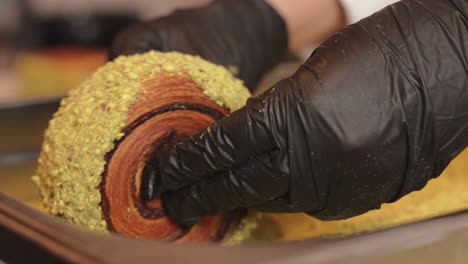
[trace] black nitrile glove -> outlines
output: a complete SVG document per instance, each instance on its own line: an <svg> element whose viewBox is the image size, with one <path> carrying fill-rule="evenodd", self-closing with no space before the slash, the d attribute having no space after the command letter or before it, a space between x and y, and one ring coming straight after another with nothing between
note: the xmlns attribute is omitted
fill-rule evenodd
<svg viewBox="0 0 468 264"><path fill-rule="evenodd" d="M328 40L290 77L278 83L262 95L250 99L245 107L220 120L205 131L175 144L146 167L143 182L144 198L152 199L161 194L166 212L184 226L194 224L200 217L239 207L247 207L272 212L306 212L318 218L327 220L349 218L380 207L384 203L392 202L413 191L423 188L428 180L438 176L455 156L468 145L468 2L461 0L403 0L343 30Z"/></svg>
<svg viewBox="0 0 468 264"><path fill-rule="evenodd" d="M287 52L287 35L285 21L277 14L275 10L262 0L217 0L210 4L200 8L177 11L165 17L135 25L118 35L111 48L109 56L112 60L119 55L126 55L145 52L150 50L167 51L177 51L189 54L198 55L210 61L233 69L237 76L244 81L247 87L253 89L263 73L275 64Z"/></svg>

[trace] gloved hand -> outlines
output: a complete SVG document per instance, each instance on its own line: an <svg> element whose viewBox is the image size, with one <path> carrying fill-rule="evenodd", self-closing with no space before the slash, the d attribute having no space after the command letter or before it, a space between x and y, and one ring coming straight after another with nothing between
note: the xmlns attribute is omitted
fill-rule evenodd
<svg viewBox="0 0 468 264"><path fill-rule="evenodd" d="M403 0L341 31L321 45L291 77L281 81L262 95L249 99L246 106L214 124L208 129L177 143L146 166L142 182L144 199L152 199L160 195L166 212L183 225L192 225L202 216L240 207L247 207L270 212L305 212L320 219L344 219L378 208L384 203L393 202L412 191L422 189L428 180L439 175L453 158L468 145L468 2L461 0Z"/></svg>
<svg viewBox="0 0 468 264"><path fill-rule="evenodd" d="M120 55L126 55L145 52L150 50L167 51L177 51L189 54L198 55L212 62L234 69L234 73L245 82L246 86L253 89L263 73L275 64L287 51L288 41L285 22L274 9L262 0L217 0L210 4L199 8L176 11L168 16L132 26L118 35L112 45L109 56L111 60Z"/></svg>

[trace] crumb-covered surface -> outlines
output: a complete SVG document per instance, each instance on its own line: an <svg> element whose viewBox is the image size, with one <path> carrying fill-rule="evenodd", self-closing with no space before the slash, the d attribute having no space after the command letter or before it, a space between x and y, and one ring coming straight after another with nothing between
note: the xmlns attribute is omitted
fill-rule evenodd
<svg viewBox="0 0 468 264"><path fill-rule="evenodd" d="M100 68L80 86L69 93L68 97L62 100L60 108L54 115L46 132L39 160L39 166L33 179L39 188L46 211L69 222L100 231L107 230L105 222L102 218L100 205L101 198L98 188L105 163L104 155L114 148L114 141L124 136L121 131L126 123L130 107L139 100L144 100L144 92L141 83L162 72L188 75L205 90L207 96L220 105L234 111L243 106L250 94L240 81L236 79L224 68L205 61L201 58L173 52L163 53L153 51L145 54L120 57Z"/></svg>

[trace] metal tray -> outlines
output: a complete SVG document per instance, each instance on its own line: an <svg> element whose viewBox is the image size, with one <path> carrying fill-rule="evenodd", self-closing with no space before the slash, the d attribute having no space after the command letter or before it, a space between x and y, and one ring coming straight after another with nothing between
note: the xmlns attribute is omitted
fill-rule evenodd
<svg viewBox="0 0 468 264"><path fill-rule="evenodd" d="M39 260L44 263L68 262L75 263L197 263L223 263L227 264L250 263L407 263L465 263L468 256L468 212L463 212L415 224L403 226L389 230L350 237L330 240L322 239L300 242L247 245L229 248L210 244L177 245L154 241L130 239L114 235L109 236L93 233L64 224L0 193L0 259L9 263L26 263Z"/></svg>

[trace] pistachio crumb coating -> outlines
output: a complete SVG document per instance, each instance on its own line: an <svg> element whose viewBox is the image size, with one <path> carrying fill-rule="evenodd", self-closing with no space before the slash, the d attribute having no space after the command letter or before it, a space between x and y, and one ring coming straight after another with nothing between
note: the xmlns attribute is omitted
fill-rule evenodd
<svg viewBox="0 0 468 264"><path fill-rule="evenodd" d="M100 204L101 196L98 188L105 165L105 154L114 149L114 141L124 136L122 130L127 121L129 109L139 100L144 100L145 91L141 84L162 72L185 75L189 75L197 84L204 88L205 95L218 104L233 111L243 106L250 94L241 81L237 79L226 69L208 62L198 57L173 52L165 53L152 51L141 55L122 56L100 68L79 87L70 91L68 97L62 100L60 108L54 115L46 132L39 160L39 166L33 180L38 185L46 211L62 218L67 222L100 231L107 231L107 226L103 218Z"/></svg>
<svg viewBox="0 0 468 264"><path fill-rule="evenodd" d="M254 211L250 210L246 216L241 221L238 228L231 233L229 237L226 238L223 242L223 246L235 246L248 241L253 238L253 233L258 227L259 219L262 215Z"/></svg>

